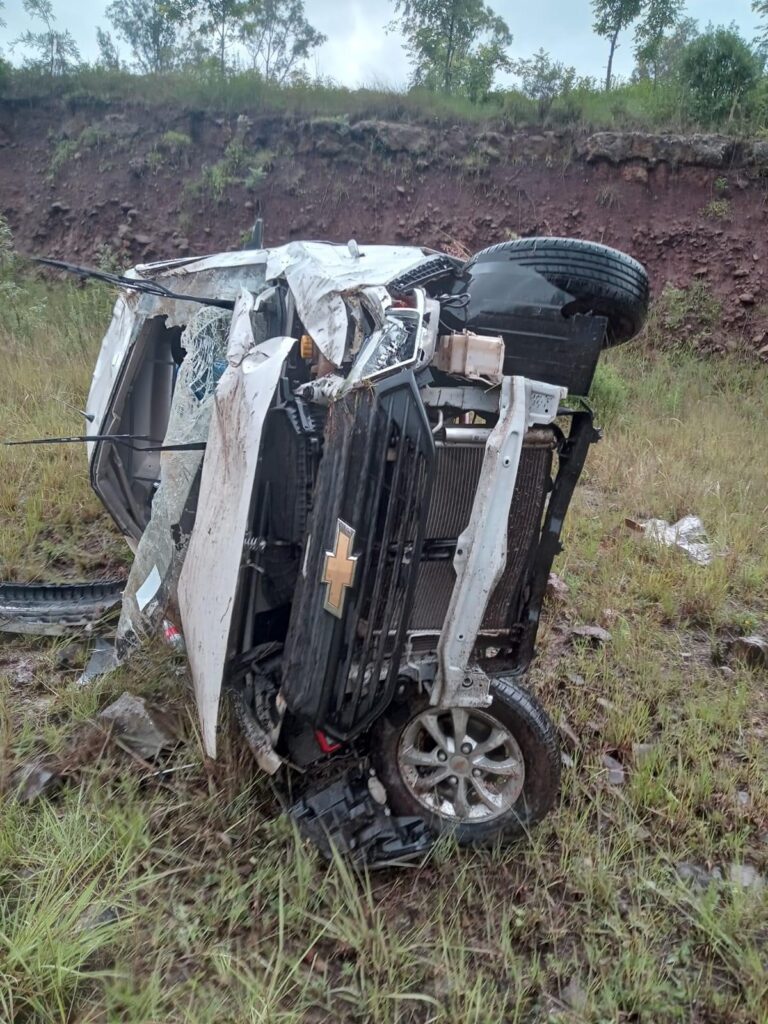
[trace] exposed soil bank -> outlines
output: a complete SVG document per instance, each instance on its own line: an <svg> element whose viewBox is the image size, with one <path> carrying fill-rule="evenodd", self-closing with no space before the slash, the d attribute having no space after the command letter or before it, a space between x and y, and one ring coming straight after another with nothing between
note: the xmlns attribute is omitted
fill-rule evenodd
<svg viewBox="0 0 768 1024"><path fill-rule="evenodd" d="M712 348L738 345L741 340L760 350L768 341L768 142L739 142L722 136L651 136L635 133L532 132L463 124L422 124L276 116L222 118L207 112L128 105L75 109L53 103L33 106L0 105L0 209L9 220L21 252L53 255L89 263L112 255L131 262L239 247L257 212L265 216L267 245L302 237L414 242L455 251L474 250L514 235L569 235L602 241L631 253L648 266L656 295L668 284L681 288L702 280L722 302L722 319L705 343Z"/></svg>

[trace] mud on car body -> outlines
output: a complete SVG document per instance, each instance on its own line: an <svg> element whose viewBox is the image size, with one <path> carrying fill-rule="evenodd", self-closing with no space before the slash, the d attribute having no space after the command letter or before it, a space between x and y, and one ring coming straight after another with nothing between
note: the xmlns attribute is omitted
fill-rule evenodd
<svg viewBox="0 0 768 1024"><path fill-rule="evenodd" d="M587 404L563 400L587 394L602 348L630 339L642 325L648 298L648 279L639 263L604 246L565 239L525 239L493 246L465 262L420 248L306 243L138 267L129 275L197 301L127 290L120 293L96 368L87 409L91 483L137 554L124 597L117 644L121 657L166 615L179 622L186 640L206 753L215 758L220 704L225 693L261 768L286 780L287 803L303 831L327 851L331 844L362 861L380 863L420 853L445 830L465 844L518 836L543 817L557 798L560 758L553 725L526 685L549 569L559 549L563 520L590 445L599 438ZM102 440L111 434L146 439L131 446Z"/></svg>

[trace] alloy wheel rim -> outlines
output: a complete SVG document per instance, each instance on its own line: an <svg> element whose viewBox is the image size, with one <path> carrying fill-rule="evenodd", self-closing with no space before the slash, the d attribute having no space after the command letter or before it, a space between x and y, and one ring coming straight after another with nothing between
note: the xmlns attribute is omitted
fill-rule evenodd
<svg viewBox="0 0 768 1024"><path fill-rule="evenodd" d="M429 709L415 716L403 730L398 747L398 767L403 781L417 801L432 813L453 822L484 823L510 810L518 800L525 782L525 767L522 752L512 732L487 711L475 708Z"/></svg>

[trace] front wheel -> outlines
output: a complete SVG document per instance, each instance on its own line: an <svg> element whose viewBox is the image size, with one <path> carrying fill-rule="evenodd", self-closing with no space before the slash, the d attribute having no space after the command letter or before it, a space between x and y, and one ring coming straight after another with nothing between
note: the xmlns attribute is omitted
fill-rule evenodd
<svg viewBox="0 0 768 1024"><path fill-rule="evenodd" d="M424 695L392 705L373 732L371 743L376 771L387 791L390 806L396 814L422 817L434 834L452 833L461 845L489 844L500 838L507 840L519 837L545 816L555 802L560 782L560 755L555 729L542 707L527 691L510 679L491 680L492 703L486 708L435 708Z"/></svg>

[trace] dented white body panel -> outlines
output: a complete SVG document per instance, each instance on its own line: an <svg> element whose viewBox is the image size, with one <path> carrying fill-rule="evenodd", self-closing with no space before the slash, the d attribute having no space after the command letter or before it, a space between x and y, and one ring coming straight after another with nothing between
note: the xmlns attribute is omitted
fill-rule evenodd
<svg viewBox="0 0 768 1024"><path fill-rule="evenodd" d="M218 385L202 473L197 514L179 583L178 600L192 674L205 751L208 756L216 757L216 725L235 595L239 576L264 419L275 392L284 361L295 343L293 338L273 338L252 349L242 360L229 365ZM250 328L249 316L254 296L243 295L239 300L233 316L230 351L239 354Z"/></svg>

